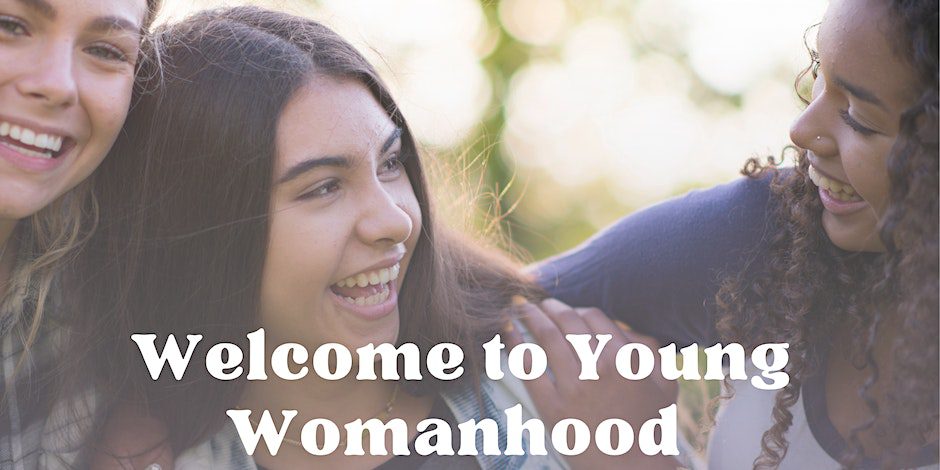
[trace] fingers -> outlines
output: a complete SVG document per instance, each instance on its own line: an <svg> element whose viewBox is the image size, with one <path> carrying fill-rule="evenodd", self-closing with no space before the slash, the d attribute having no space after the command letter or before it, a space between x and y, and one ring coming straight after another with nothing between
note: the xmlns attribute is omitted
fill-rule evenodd
<svg viewBox="0 0 940 470"><path fill-rule="evenodd" d="M559 305L543 303L538 306L530 303L517 306L517 310L520 314L520 320L528 330L535 342L545 350L549 364L556 375L568 374L577 368L577 360L567 341L564 337L565 332L560 329L553 316L558 316L563 314ZM569 327L572 319L567 317ZM576 316L576 312L570 312Z"/></svg>
<svg viewBox="0 0 940 470"><path fill-rule="evenodd" d="M661 372L662 368L661 363L661 358L658 354L654 354L654 372L649 378L655 383L657 387L661 389L665 395L674 396L678 395L678 382L664 378ZM660 342L652 337L640 334L633 331L628 331L624 333L629 343L639 343L646 346L655 353L660 347Z"/></svg>
<svg viewBox="0 0 940 470"><path fill-rule="evenodd" d="M607 334L611 335L611 339L605 346L598 357L597 366L598 373L602 375L616 373L616 360L617 352L629 341L622 330L600 310L596 308L578 308L578 312L589 327L593 335ZM592 340L592 347L597 347L598 340Z"/></svg>
<svg viewBox="0 0 940 470"><path fill-rule="evenodd" d="M546 373L532 380L525 381L525 384L538 409L548 409L555 406L558 400L558 391L551 375ZM522 333L516 325L518 320L511 320L503 330L502 335L508 351L525 341L523 337ZM524 357L523 366L526 370L531 370L532 365L531 360L531 356ZM516 310L523 313L522 304L517 304ZM525 314L520 313L520 318Z"/></svg>
<svg viewBox="0 0 940 470"><path fill-rule="evenodd" d="M591 307L589 308L578 308L576 311L588 327L591 334L612 334L611 345L620 345L625 344L628 340L627 336L624 334L624 330L599 309Z"/></svg>
<svg viewBox="0 0 940 470"><path fill-rule="evenodd" d="M541 308L556 325L561 332L563 336L569 334L592 334L591 329L577 310L554 298L549 298L540 303Z"/></svg>
<svg viewBox="0 0 940 470"><path fill-rule="evenodd" d="M572 345L564 336L568 334L588 334L592 336L591 344L594 349L598 343L594 336L601 334L611 334L611 340L606 344L597 361L599 370L603 369L610 370L614 368L617 352L627 343L641 343L654 352L659 348L659 342L653 338L634 332L621 323L613 321L602 311L596 308L573 308L562 302L555 299L548 299L538 304L519 303L514 307L519 314L519 318L531 334L532 340L544 348L552 371L557 377L554 381L555 387L567 388L568 384L564 377L578 377L581 365ZM507 345L510 349L524 341L519 331L510 331L505 335ZM661 374L654 374L653 379L664 391L669 390L675 386L662 378ZM532 364L526 357L525 367L528 371ZM654 370L659 370L658 363Z"/></svg>

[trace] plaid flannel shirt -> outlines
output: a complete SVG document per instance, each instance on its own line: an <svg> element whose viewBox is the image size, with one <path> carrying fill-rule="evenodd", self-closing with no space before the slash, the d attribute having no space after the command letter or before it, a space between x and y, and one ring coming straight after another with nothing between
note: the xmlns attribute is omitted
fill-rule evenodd
<svg viewBox="0 0 940 470"><path fill-rule="evenodd" d="M67 401L56 399L52 383L58 368L67 367L61 351L63 329L59 327L56 315L61 314L60 303L53 299L48 303L42 324L27 352L25 345L36 304L36 288L27 283L22 269L15 269L11 278L9 290L0 307L0 373L3 379L0 386L0 469L19 470L80 468L79 456L84 437L88 437L93 414L93 393L72 397ZM19 267L25 264L26 255L20 257Z"/></svg>

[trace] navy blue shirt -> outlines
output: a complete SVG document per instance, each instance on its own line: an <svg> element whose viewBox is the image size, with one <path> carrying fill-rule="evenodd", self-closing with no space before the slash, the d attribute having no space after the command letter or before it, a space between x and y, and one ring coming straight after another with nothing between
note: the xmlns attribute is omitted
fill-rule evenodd
<svg viewBox="0 0 940 470"><path fill-rule="evenodd" d="M714 298L724 275L738 273L747 266L751 273L762 269L762 252L773 229L769 177L758 180L743 178L727 184L689 193L645 209L622 219L573 250L542 262L535 270L540 283L551 295L574 307L598 307L610 316L626 323L638 332L655 338L666 344L675 342L679 348L692 344L712 345L720 342L716 329L716 307ZM805 380L802 392L808 425L816 441L836 462L848 446L828 417L825 392L825 370ZM937 443L930 443L917 454L913 463L918 467L937 464ZM878 468L878 462L865 457L860 468Z"/></svg>
<svg viewBox="0 0 940 470"><path fill-rule="evenodd" d="M553 297L575 307L593 306L626 323L637 332L651 336L666 344L674 342L680 347L695 343L708 345L717 343L714 298L723 274L739 272L770 232L770 190L768 177L758 180L742 178L727 184L692 192L645 209L622 219L573 250L545 261L536 268L539 281Z"/></svg>

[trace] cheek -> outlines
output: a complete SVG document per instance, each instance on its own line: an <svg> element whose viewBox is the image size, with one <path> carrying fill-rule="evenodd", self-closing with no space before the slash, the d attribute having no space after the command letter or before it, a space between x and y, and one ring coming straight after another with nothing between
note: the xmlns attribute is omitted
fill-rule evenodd
<svg viewBox="0 0 940 470"><path fill-rule="evenodd" d="M856 145L846 151L841 151L844 169L849 181L858 192L875 210L878 214L882 214L886 208L890 186L887 170L887 155L894 140L890 142L879 142Z"/></svg>
<svg viewBox="0 0 940 470"><path fill-rule="evenodd" d="M81 79L80 90L80 101L89 121L90 127L90 135L89 146L96 148L110 148L124 123L129 109L133 83L133 75L118 75L105 77L89 72Z"/></svg>
<svg viewBox="0 0 940 470"><path fill-rule="evenodd" d="M325 224L315 217L306 216L300 207L274 213L269 234L269 240L262 280L262 308L264 312L275 312L279 314L297 315L317 305L311 305L324 294L339 262L339 257L342 252L342 224L337 223Z"/></svg>

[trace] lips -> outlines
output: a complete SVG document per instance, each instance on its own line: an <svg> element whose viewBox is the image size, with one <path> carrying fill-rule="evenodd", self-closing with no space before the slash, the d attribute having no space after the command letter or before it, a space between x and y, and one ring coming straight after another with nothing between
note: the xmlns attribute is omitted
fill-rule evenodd
<svg viewBox="0 0 940 470"><path fill-rule="evenodd" d="M25 126L16 124L6 121L0 120L0 144L1 144L28 157L49 159L61 156L73 144L70 137Z"/></svg>
<svg viewBox="0 0 940 470"><path fill-rule="evenodd" d="M23 171L34 173L48 172L58 167L66 160L65 156L69 154L76 145L76 140L63 132L37 125L14 121L8 118L0 117L0 158Z"/></svg>
<svg viewBox="0 0 940 470"><path fill-rule="evenodd" d="M820 199L825 209L829 212L835 215L845 215L854 213L869 206L856 192L854 188L849 184L827 176L820 171L815 166L810 165L808 172L810 178L818 188Z"/></svg>

